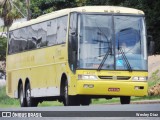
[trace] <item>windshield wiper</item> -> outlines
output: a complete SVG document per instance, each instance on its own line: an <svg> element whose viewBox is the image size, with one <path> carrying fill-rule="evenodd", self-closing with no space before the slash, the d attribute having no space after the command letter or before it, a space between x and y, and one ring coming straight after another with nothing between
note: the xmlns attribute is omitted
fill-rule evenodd
<svg viewBox="0 0 160 120"><path fill-rule="evenodd" d="M121 52L123 60L124 59L129 71L132 72L132 69L130 64L123 50L121 49L123 48L119 48L120 53Z"/></svg>
<svg viewBox="0 0 160 120"><path fill-rule="evenodd" d="M98 71L100 71L104 64L108 56L111 52L111 48L109 48L104 57L103 58L103 59L100 64L98 68Z"/></svg>
<svg viewBox="0 0 160 120"><path fill-rule="evenodd" d="M118 52L119 50L122 55L122 59L123 58L127 66L129 71L132 72L132 69L130 64L122 48L122 45L120 48L119 42L119 38L120 34L119 36L120 33L118 35ZM120 32L123 32L130 29L131 28L125 28L127 29L122 29Z"/></svg>
<svg viewBox="0 0 160 120"><path fill-rule="evenodd" d="M100 71L104 64L109 55L113 54L112 53L112 48L111 50L112 46L111 43L108 38L107 36L101 28L97 25L96 20L95 22L97 27L102 34L103 34L107 41L99 40L96 42L103 42L107 43L109 48L108 49L108 50L105 54L98 68L98 71Z"/></svg>

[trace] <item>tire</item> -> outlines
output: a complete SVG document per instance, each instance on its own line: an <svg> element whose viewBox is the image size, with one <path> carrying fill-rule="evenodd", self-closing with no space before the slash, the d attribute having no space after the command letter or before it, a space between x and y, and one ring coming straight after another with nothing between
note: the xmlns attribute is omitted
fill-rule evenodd
<svg viewBox="0 0 160 120"><path fill-rule="evenodd" d="M130 104L130 98L132 97L128 96L124 96L120 97L120 100L121 104Z"/></svg>
<svg viewBox="0 0 160 120"><path fill-rule="evenodd" d="M39 102L35 100L37 99L32 98L31 95L30 85L28 84L27 83L25 91L25 95L27 107L37 107L38 103Z"/></svg>
<svg viewBox="0 0 160 120"><path fill-rule="evenodd" d="M19 98L21 108L22 107L26 107L26 100L24 96L23 87L22 83L19 87L19 93L18 91L19 94Z"/></svg>
<svg viewBox="0 0 160 120"><path fill-rule="evenodd" d="M68 81L66 80L64 85L63 92L63 102L64 106L79 106L80 104L77 96L72 96L68 95Z"/></svg>

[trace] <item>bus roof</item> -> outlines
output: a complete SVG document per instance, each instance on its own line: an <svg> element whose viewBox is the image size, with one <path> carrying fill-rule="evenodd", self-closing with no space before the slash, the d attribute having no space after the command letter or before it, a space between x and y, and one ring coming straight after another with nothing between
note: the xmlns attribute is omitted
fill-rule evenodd
<svg viewBox="0 0 160 120"><path fill-rule="evenodd" d="M81 7L71 8L64 9L57 11L52 12L41 16L36 18L37 19L33 19L28 21L15 23L10 27L10 30L12 30L20 28L34 24L38 23L52 19L66 15L71 12L85 12L83 13L88 12L107 13L111 13L115 14L113 13L122 14L131 14L140 15L144 15L144 12L143 11L131 8L124 7L112 6L85 6Z"/></svg>

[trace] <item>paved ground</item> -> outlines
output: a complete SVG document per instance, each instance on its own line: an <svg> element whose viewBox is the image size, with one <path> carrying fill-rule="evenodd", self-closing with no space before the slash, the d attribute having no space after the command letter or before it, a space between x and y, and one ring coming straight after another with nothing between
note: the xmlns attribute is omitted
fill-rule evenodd
<svg viewBox="0 0 160 120"><path fill-rule="evenodd" d="M57 119L62 120L60 119L73 120L77 119L76 120L80 119L87 120L104 120L102 119L109 120L107 119L113 120L111 119L124 120L129 120L127 119L133 120L137 119L142 120L144 119L151 120L153 117L154 114L154 119L159 120L160 114L160 104L132 104L128 105L100 105L80 106L70 106L66 107L64 106L44 107L38 107L20 108L0 109L0 116L5 115L7 115L1 112L10 112L11 117L12 115L12 120L19 120L16 115L18 114L16 113L25 113L27 117L28 115L28 113L40 113L42 117L47 117L46 119L48 120L53 119ZM35 118L29 118L31 120L35 120ZM28 118L23 118L23 119L28 120ZM49 118L50 115L50 117L52 116L54 118ZM37 119L40 120L42 119Z"/></svg>

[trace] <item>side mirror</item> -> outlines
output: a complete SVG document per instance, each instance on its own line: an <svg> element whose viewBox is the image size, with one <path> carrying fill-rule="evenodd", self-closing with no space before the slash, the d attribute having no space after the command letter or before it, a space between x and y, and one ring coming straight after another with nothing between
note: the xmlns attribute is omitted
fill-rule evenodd
<svg viewBox="0 0 160 120"><path fill-rule="evenodd" d="M148 53L149 55L153 55L155 50L155 42L153 41L153 37L150 35L147 36L148 44Z"/></svg>

